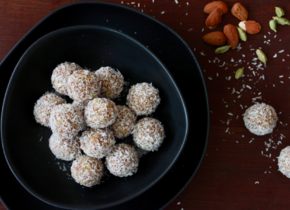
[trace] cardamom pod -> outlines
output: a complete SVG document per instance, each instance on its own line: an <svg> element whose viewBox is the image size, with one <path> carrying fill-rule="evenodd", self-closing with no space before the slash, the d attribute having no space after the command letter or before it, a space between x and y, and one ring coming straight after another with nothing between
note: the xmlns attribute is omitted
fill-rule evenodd
<svg viewBox="0 0 290 210"><path fill-rule="evenodd" d="M266 55L265 54L262 50L258 49L257 48L256 53L260 61L266 65L267 59Z"/></svg>
<svg viewBox="0 0 290 210"><path fill-rule="evenodd" d="M243 76L244 72L244 67L240 68L235 72L235 79L237 79L237 80Z"/></svg>
<svg viewBox="0 0 290 210"><path fill-rule="evenodd" d="M221 54L227 52L230 48L232 46L226 45L224 46L218 47L215 51L216 54Z"/></svg>
<svg viewBox="0 0 290 210"><path fill-rule="evenodd" d="M277 30L277 24L276 20L270 20L269 23L270 29L271 29L276 32L277 32L276 28Z"/></svg>
<svg viewBox="0 0 290 210"><path fill-rule="evenodd" d="M280 17L284 16L285 14L285 13L283 9L279 7L275 7L275 11L277 16Z"/></svg>
<svg viewBox="0 0 290 210"><path fill-rule="evenodd" d="M283 25L290 25L290 21L288 19L280 17L278 17L276 16L272 18L275 20L276 20L278 24Z"/></svg>
<svg viewBox="0 0 290 210"><path fill-rule="evenodd" d="M247 41L247 35L245 31L239 27L236 27L238 31L239 36L242 41Z"/></svg>

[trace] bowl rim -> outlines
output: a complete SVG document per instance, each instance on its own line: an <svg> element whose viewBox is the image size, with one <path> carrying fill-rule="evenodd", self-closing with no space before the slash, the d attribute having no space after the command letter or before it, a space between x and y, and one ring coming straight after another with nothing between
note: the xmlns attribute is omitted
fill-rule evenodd
<svg viewBox="0 0 290 210"><path fill-rule="evenodd" d="M185 120L185 132L183 140L181 145L173 160L170 164L159 176L159 177L152 182L147 186L128 197L123 199L108 203L93 207L85 208L83 209L99 209L111 207L115 206L128 201L140 195L146 191L150 188L165 176L169 171L175 163L181 154L183 150L187 140L189 131L189 120L187 108L184 99L180 90L177 84L171 74L166 67L158 57L150 50L142 44L137 40L133 38L129 35L123 32L109 27L97 25L78 25L76 26L72 26L66 27L51 31L38 39L31 44L23 54L17 63L10 77L5 93L2 105L1 116L1 140L3 152L7 163L11 171L20 184L31 194L42 201L56 207L68 209L71 208L75 208L75 205L63 205L58 202L52 201L41 195L31 188L26 182L23 178L18 172L10 156L6 151L6 141L4 137L6 132L3 128L4 121L7 97L9 93L10 86L16 72L20 64L23 59L30 51L32 49L37 46L38 43L44 40L63 32L74 30L88 29L91 30L104 30L112 32L122 36L128 39L136 44L144 50L149 54L161 65L171 81L180 99L183 109Z"/></svg>

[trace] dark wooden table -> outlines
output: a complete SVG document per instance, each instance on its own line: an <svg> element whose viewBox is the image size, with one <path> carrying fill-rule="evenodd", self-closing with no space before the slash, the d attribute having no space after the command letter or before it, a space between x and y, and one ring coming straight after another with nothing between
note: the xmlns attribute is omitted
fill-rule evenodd
<svg viewBox="0 0 290 210"><path fill-rule="evenodd" d="M241 1L249 10L249 19L258 21L263 28L258 35L248 35L248 42L242 42L239 50L231 50L225 54L219 55L214 54L215 47L205 44L201 37L212 30L205 28L205 20L207 16L203 11L204 5L210 1L187 0L140 0L136 1L120 0L108 0L107 2L122 4L134 8L154 17L167 25L178 33L188 44L196 56L202 70L208 90L211 117L209 142L205 157L197 174L184 191L165 209L169 210L182 209L186 210L191 209L289 209L290 203L290 180L280 173L277 166L277 158L281 150L290 144L290 110L290 26L279 26L277 34L270 30L268 24L269 20L275 15L274 6L279 6L285 9L286 15L290 20L290 3L286 0L275 0L255 1L247 0ZM59 7L75 1L71 0L0 0L0 62L17 42L39 21L45 16ZM273 133L268 135L259 137L252 134L245 128L242 118L245 109L252 105L254 101L267 103L273 106L279 114L279 121ZM261 47L268 57L268 63L266 67L255 60L254 50ZM223 26L229 23L236 25L240 22L228 12L224 15L220 24L215 30L222 30ZM245 67L245 77L239 80L234 80L234 72L241 67ZM230 9L236 1L226 0ZM0 204L0 210L5 209L4 205ZM189 89L189 94L192 92L194 99L194 91ZM142 7L137 7L139 2Z"/></svg>

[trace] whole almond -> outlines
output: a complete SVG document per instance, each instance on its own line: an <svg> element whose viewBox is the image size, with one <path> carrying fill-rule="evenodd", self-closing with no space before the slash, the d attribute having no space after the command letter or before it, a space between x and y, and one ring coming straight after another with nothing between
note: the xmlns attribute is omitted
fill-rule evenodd
<svg viewBox="0 0 290 210"><path fill-rule="evenodd" d="M226 41L226 37L224 33L219 31L216 31L209 33L205 35L202 37L205 42L211 45L218 46L224 45Z"/></svg>
<svg viewBox="0 0 290 210"><path fill-rule="evenodd" d="M237 4L234 4L231 10L231 12L233 15L234 16L240 20L244 21L248 19L248 12L246 8L243 4L239 3L235 3Z"/></svg>
<svg viewBox="0 0 290 210"><path fill-rule="evenodd" d="M255 21L250 20L248 21L242 21L239 23L239 27L241 28L249 34L255 34L259 33L261 29L261 25Z"/></svg>
<svg viewBox="0 0 290 210"><path fill-rule="evenodd" d="M237 46L239 42L239 35L237 30L235 26L231 24L227 24L229 25L225 25L223 31L226 37L227 43L232 47L230 48L235 49Z"/></svg>
<svg viewBox="0 0 290 210"><path fill-rule="evenodd" d="M204 12L208 14L209 14L214 10L218 8L222 10L222 14L224 14L228 12L228 8L227 4L222 1L215 1L208 3L204 8Z"/></svg>
<svg viewBox="0 0 290 210"><path fill-rule="evenodd" d="M216 8L218 9L213 10L209 15L206 20L205 24L207 28L213 29L214 28L221 22L222 16L222 12L220 8Z"/></svg>

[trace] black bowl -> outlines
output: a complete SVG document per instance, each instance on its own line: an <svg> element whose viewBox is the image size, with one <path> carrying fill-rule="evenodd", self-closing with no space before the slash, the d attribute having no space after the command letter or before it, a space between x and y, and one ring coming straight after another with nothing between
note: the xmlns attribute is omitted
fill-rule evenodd
<svg viewBox="0 0 290 210"><path fill-rule="evenodd" d="M174 164L183 149L188 133L188 120L187 113L183 99L174 81L165 67L149 50L138 42L126 35L113 29L94 26L77 26L62 29L52 32L36 41L24 54L18 63L9 82L3 104L1 121L2 139L2 144L5 156L11 170L21 184L32 194L43 201L55 206L72 209L98 209L116 205L132 199L148 189L164 176ZM32 111L36 100L47 91L52 91L50 77L55 66L63 61L71 61L89 69L95 70L102 66L111 66L118 69L131 85L141 82L149 82L160 90L161 102L153 116L164 123L166 135L164 142L158 151L146 154L140 160L138 171L135 175L127 178L119 178L112 175L106 175L100 185L90 188L79 186L71 177L69 168L72 163L55 159L48 146L48 140L51 134L50 130L36 123ZM125 103L122 100L116 103Z"/></svg>

